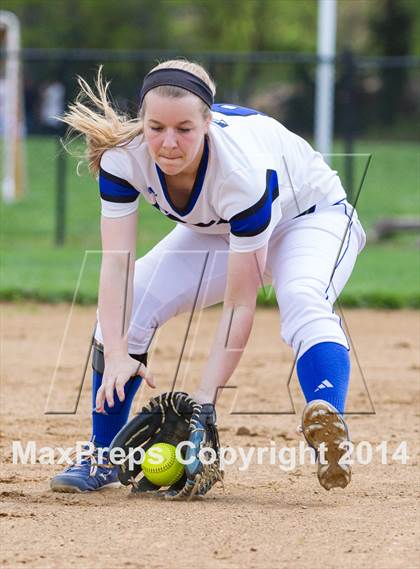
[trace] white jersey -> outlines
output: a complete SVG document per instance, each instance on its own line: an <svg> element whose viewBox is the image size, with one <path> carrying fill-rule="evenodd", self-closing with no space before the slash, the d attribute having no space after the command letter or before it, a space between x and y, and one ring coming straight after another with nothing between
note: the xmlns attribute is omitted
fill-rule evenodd
<svg viewBox="0 0 420 569"><path fill-rule="evenodd" d="M144 137L137 137L127 145L107 150L102 156L99 180L103 215L107 217L122 217L137 210L140 196L171 219L198 232L230 234L230 249L237 251L250 251L258 249L267 243L276 225L306 212L321 202L332 204L346 197L338 176L324 161L321 154L315 151L305 140L288 130L276 120L251 109L225 104L213 105L213 118L192 192L186 206L182 210L173 204L166 186L164 174L150 156Z"/></svg>

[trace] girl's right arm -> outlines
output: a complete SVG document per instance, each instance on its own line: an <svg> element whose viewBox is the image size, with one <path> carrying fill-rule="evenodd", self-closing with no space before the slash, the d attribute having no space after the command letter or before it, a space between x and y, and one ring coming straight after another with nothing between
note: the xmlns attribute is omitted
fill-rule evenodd
<svg viewBox="0 0 420 569"><path fill-rule="evenodd" d="M105 371L102 384L97 394L96 405L97 411L104 411L105 399L112 408L114 401L114 387L120 400L124 400L124 384L135 375L139 375L146 379L149 386L154 387L153 378L144 365L128 355L128 339L127 334L130 322L133 291L133 281L136 252L137 211L127 216L116 218L102 217L101 222L102 247L103 251L100 276L99 295L99 319L104 342Z"/></svg>

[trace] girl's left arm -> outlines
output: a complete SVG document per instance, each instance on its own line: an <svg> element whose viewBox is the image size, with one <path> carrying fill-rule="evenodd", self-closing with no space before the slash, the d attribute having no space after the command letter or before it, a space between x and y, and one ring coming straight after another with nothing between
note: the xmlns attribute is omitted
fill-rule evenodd
<svg viewBox="0 0 420 569"><path fill-rule="evenodd" d="M233 251L229 253L227 281L224 300L223 311L213 343L208 360L205 367L200 385L193 397L200 403L215 402L218 395L218 390L225 385L233 373L238 364L249 337L253 323L258 289L263 285L263 277L267 255L267 245L260 249L250 252L237 252Z"/></svg>

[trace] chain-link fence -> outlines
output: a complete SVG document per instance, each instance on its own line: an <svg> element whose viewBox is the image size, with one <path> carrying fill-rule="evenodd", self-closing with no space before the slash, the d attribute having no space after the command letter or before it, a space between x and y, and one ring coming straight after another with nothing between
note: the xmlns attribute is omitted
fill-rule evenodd
<svg viewBox="0 0 420 569"><path fill-rule="evenodd" d="M344 177L343 181L349 196L355 198L357 193L352 156L356 139L379 140L418 140L420 119L420 57L405 56L383 57L354 56L350 51L337 55L335 63L335 103L334 132L338 150L346 155L341 171ZM80 75L92 84L99 65L104 65L104 76L111 81L111 93L116 106L133 117L137 112L139 91L144 75L159 61L179 56L178 52L50 49L22 49L19 55L22 60L26 133L30 135L63 135L63 125L52 117L62 113L69 101L74 100L78 90L76 77ZM313 141L316 66L319 60L315 53L278 53L272 52L236 53L191 53L186 56L205 65L217 83L217 102L227 102L256 108L278 119L288 128ZM59 162L66 159L57 152L57 194L61 196L65 165ZM56 225L63 234L64 221L59 221ZM57 242L62 242L64 235L57 235Z"/></svg>
<svg viewBox="0 0 420 569"><path fill-rule="evenodd" d="M418 138L418 129L412 127L420 123L420 57L369 57L355 56L349 51L336 56L335 121L335 138L344 140L343 151L348 155L352 154L355 138L412 140ZM77 94L77 74L92 82L99 65L104 64L104 76L112 82L111 93L118 107L132 116L136 115L139 90L143 77L158 61L178 56L175 52L52 49L54 50L24 49L21 53L23 65L25 112L28 134L58 134L63 126L51 116L60 113ZM258 52L254 53L205 53L189 54L188 58L204 63L217 83L217 102L228 102L256 108L273 116L282 122L290 129L310 139L313 133L315 77L316 65L319 60L315 54ZM345 185L350 193L354 189L351 162L348 157Z"/></svg>
<svg viewBox="0 0 420 569"><path fill-rule="evenodd" d="M420 119L420 57L363 57L347 52L336 57L335 132L337 136L343 136L351 128L356 136L400 138L412 139L415 135L413 127ZM217 100L258 107L285 123L289 128L307 136L311 135L313 128L315 72L318 59L315 54L257 52L253 53L208 53L188 54L189 58L199 61L207 67L217 83ZM98 66L103 63L105 76L112 81L112 93L116 102L122 109L135 115L139 89L143 77L158 61L177 56L176 52L87 50L60 50L23 49L21 53L24 75L26 120L29 133L43 133L48 125L43 107L50 84L61 85L63 103L73 99L77 91L76 76L80 75L91 81Z"/></svg>

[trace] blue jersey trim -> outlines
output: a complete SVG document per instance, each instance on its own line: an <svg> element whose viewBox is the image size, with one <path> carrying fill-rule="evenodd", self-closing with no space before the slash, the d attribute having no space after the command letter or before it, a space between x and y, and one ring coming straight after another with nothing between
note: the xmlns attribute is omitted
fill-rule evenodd
<svg viewBox="0 0 420 569"><path fill-rule="evenodd" d="M269 226L271 219L272 203L279 197L279 192L277 172L273 170L267 170L266 179L266 189L262 197L254 205L231 218L230 223L232 234L239 237L248 237L257 235L263 232Z"/></svg>
<svg viewBox="0 0 420 569"><path fill-rule="evenodd" d="M218 220L212 220L208 222L204 222L194 223L188 222L188 225L204 228L209 227L215 225L225 224L230 223L226 220L220 219ZM168 218L176 222L181 223L187 223L186 221L175 216L164 210L156 203L152 204L152 206L162 213Z"/></svg>
<svg viewBox="0 0 420 569"><path fill-rule="evenodd" d="M140 193L127 181L111 174L101 168L99 178L99 186L101 198L107 201L117 203L129 203L134 202Z"/></svg>
<svg viewBox="0 0 420 569"><path fill-rule="evenodd" d="M169 194L164 174L158 165L159 164L155 164L164 195L171 208L177 213L182 216L189 214L193 209L199 197L203 186L208 164L209 152L209 147L207 137L205 137L204 148L203 153L190 197L184 209L180 209L173 204Z"/></svg>
<svg viewBox="0 0 420 569"><path fill-rule="evenodd" d="M259 111L254 109L227 103L217 103L212 105L211 110L218 113L222 114L226 116L241 116L243 117L255 115L259 115L266 116L265 114Z"/></svg>

